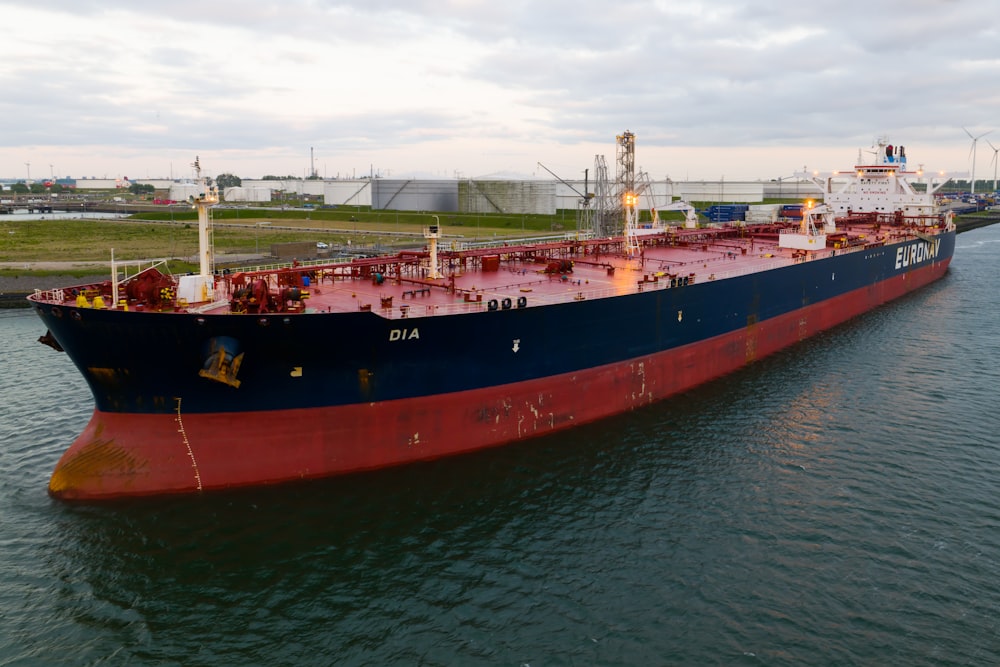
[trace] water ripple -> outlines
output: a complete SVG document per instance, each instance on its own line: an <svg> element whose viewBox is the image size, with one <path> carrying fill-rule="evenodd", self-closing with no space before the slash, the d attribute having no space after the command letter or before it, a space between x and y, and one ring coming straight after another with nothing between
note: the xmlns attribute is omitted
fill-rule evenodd
<svg viewBox="0 0 1000 667"><path fill-rule="evenodd" d="M0 393L6 398L0 455L0 664L378 664L382 665L881 664L983 665L1000 663L1000 510L994 472L1000 459L998 317L990 306L1000 282L992 267L1000 229L963 233L954 268L943 282L667 403L569 432L507 448L371 474L269 489L93 506L58 504L44 494L47 477L59 455L85 424L93 403L69 361L35 342L40 327L30 314L0 315L5 341Z"/></svg>

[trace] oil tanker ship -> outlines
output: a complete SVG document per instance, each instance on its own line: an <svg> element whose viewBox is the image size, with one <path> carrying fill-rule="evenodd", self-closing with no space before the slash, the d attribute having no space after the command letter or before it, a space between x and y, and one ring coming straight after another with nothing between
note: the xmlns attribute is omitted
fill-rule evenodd
<svg viewBox="0 0 1000 667"><path fill-rule="evenodd" d="M87 426L58 462L50 479L49 493L62 499L94 499L196 492L328 476L425 460L531 438L645 406L725 374L930 283L946 274L955 246L954 220L935 206L934 193L945 180L907 169L905 158L882 142L874 157L861 158L852 171L810 176L822 191L824 203L792 219L705 225L689 210L686 223L637 222L635 192L622 192L623 233L475 247L442 242L440 226L428 225L423 249L322 264L217 273L212 264L210 209L219 199L210 185L192 202L199 212L200 273L174 277L154 266L122 278L114 267L107 282L35 292L28 300L49 329L41 340L68 354L92 390L96 408Z"/></svg>

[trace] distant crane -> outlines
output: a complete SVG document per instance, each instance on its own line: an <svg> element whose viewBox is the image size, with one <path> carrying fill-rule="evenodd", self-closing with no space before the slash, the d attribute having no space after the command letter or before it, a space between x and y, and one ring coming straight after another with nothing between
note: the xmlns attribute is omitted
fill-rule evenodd
<svg viewBox="0 0 1000 667"><path fill-rule="evenodd" d="M975 195L975 177L976 155L976 148L978 140L987 134L993 131L991 130L975 136L973 136L963 125L963 129L972 141L970 150L970 154L972 159L971 180L971 189L970 194Z"/></svg>

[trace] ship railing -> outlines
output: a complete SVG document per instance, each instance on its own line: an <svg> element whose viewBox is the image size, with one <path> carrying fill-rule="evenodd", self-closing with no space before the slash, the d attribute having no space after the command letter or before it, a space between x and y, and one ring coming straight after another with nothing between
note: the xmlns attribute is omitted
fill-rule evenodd
<svg viewBox="0 0 1000 667"><path fill-rule="evenodd" d="M459 250L468 250L488 248L500 248L508 246L512 243L528 245L546 243L566 241L587 240L593 237L593 233L587 229L579 231L567 232L558 234L528 237L510 237L500 238L483 241L473 241L455 242L450 244L450 249Z"/></svg>
<svg viewBox="0 0 1000 667"><path fill-rule="evenodd" d="M163 267L162 273L168 273L165 267L170 260L164 259L143 259L141 260L116 260L112 262L114 275L112 277L120 284L146 270ZM47 290L35 289L32 298L36 301L64 302L67 298L67 289L73 288L59 288ZM72 287L89 287L90 283ZM71 294L69 298L74 298Z"/></svg>
<svg viewBox="0 0 1000 667"><path fill-rule="evenodd" d="M32 298L34 301L47 302L54 302L61 303L66 300L66 294L63 288L44 290L36 288L33 292Z"/></svg>
<svg viewBox="0 0 1000 667"><path fill-rule="evenodd" d="M537 244L566 241L587 240L593 237L592 231L587 230L576 232L566 232L558 234L528 237L508 237L493 239L485 241L452 241L446 244L446 249L452 251L458 251L488 248L502 248L508 246L512 243L523 244ZM325 258L309 260L298 260L294 262L273 262L261 264L252 264L229 269L230 273L243 272L248 273L269 272L293 268L320 266L325 266L333 264L349 264L360 256L351 254L341 254Z"/></svg>
<svg viewBox="0 0 1000 667"><path fill-rule="evenodd" d="M246 273L271 272L293 268L305 268L317 266L324 266L334 264L349 263L356 256L346 255L339 255L327 258L311 260L301 260L285 262L274 262L265 264L249 265L229 269L229 273Z"/></svg>

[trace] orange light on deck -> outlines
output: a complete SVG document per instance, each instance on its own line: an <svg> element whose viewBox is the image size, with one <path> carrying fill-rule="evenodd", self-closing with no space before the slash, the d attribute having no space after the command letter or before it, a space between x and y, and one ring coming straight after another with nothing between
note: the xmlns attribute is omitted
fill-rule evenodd
<svg viewBox="0 0 1000 667"><path fill-rule="evenodd" d="M811 200L811 199L806 201L806 206L809 210L813 208L815 204L814 200Z"/></svg>
<svg viewBox="0 0 1000 667"><path fill-rule="evenodd" d="M624 201L626 206L635 206L637 202L637 196L633 193L626 193L624 196Z"/></svg>

